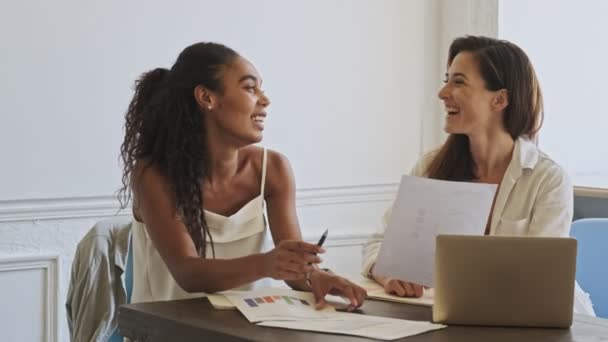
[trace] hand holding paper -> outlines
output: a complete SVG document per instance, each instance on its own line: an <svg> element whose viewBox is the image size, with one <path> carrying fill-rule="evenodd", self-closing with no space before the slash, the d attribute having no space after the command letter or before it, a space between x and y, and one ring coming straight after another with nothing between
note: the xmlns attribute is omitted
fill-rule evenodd
<svg viewBox="0 0 608 342"><path fill-rule="evenodd" d="M433 279L435 244L435 237L440 234L483 235L497 186L490 184L444 181L410 176L403 176L384 238L374 269L375 274L405 280L432 287Z"/></svg>

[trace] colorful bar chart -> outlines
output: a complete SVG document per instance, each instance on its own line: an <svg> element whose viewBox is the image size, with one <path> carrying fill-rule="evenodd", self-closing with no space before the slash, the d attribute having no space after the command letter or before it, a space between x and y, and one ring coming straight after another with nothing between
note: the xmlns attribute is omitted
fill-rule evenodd
<svg viewBox="0 0 608 342"><path fill-rule="evenodd" d="M284 303L290 305L303 305L310 306L309 302L303 299L293 297L285 296L280 296L276 295L274 296L268 296L251 298L247 298L243 299L248 306L253 308L258 307L264 304L279 304Z"/></svg>

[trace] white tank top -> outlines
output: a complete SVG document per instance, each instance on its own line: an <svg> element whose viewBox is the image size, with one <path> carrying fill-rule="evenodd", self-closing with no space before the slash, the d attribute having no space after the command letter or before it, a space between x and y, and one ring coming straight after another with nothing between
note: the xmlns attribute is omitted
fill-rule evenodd
<svg viewBox="0 0 608 342"><path fill-rule="evenodd" d="M216 259L230 259L263 252L268 249L270 240L267 236L266 221L264 215L264 193L267 158L267 152L264 148L263 155L261 186L261 193L241 208L234 214L228 217L204 210L204 214L213 240ZM187 293L175 282L166 265L151 241L144 224L134 218L132 226L133 274L133 282L132 303L141 302L171 300L205 296L205 293ZM207 258L213 258L210 244L207 240L206 253ZM242 290L251 289L255 283L249 283L236 289ZM264 283L263 279L260 283Z"/></svg>

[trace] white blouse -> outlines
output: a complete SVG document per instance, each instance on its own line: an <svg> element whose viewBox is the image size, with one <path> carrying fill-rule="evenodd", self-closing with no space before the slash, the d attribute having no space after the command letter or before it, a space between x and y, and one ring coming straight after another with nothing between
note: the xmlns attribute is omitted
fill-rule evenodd
<svg viewBox="0 0 608 342"><path fill-rule="evenodd" d="M536 145L527 139L519 138L515 143L513 155L499 188L492 215L490 229L490 235L510 236L541 236L568 237L573 215L573 186L565 171L544 153L538 149ZM377 258L383 238L391 213L391 206L384 215L381 229L363 246L363 274L370 277L370 271ZM576 284L574 312L595 315L588 295ZM425 171L435 155L431 152L422 157L418 162L410 174L414 176L425 177Z"/></svg>

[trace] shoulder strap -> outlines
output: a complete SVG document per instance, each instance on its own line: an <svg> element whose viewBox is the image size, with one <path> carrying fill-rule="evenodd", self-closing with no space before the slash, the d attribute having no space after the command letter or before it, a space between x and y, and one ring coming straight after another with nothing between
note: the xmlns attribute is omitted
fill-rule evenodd
<svg viewBox="0 0 608 342"><path fill-rule="evenodd" d="M263 153L262 176L261 185L261 191L262 197L264 197L265 181L266 176L267 156L267 150L268 149L264 148Z"/></svg>

